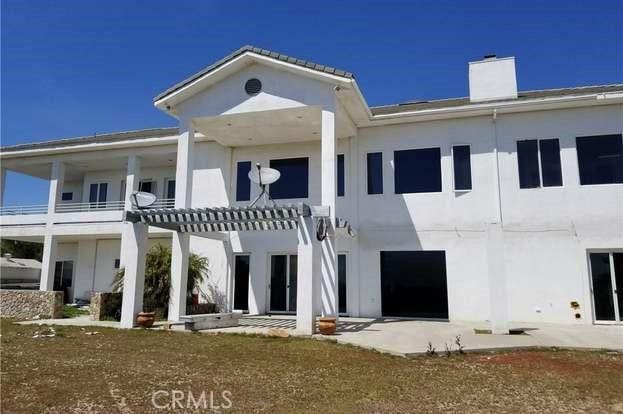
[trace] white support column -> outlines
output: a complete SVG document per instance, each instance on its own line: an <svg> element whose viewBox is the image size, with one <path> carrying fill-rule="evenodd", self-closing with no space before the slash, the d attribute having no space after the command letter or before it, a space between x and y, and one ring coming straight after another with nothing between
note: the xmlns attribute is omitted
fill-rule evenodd
<svg viewBox="0 0 623 414"><path fill-rule="evenodd" d="M59 160L54 160L52 164L50 180L49 194L48 201L48 223L50 223L55 212L55 208L57 203L61 198L61 194L62 190L65 172L65 168L63 163Z"/></svg>
<svg viewBox="0 0 623 414"><path fill-rule="evenodd" d="M127 212L132 209L132 204L131 195L138 190L140 175L140 159L134 153L128 156L127 164L126 183L124 199L124 208ZM123 227L127 227L122 234L120 246L120 266L121 268L125 267L126 244L127 234L131 229L132 223L125 223Z"/></svg>
<svg viewBox="0 0 623 414"><path fill-rule="evenodd" d="M492 334L509 334L507 293L504 267L504 252L502 226L498 223L493 223L488 225L487 234L487 248L488 274L490 305L490 321Z"/></svg>
<svg viewBox="0 0 623 414"><path fill-rule="evenodd" d="M4 168L0 168L0 206L4 206L4 194L6 182L6 169Z"/></svg>
<svg viewBox="0 0 623 414"><path fill-rule="evenodd" d="M327 108L322 108L321 121L321 205L329 207L330 214L327 238L321 244L321 272L322 276L320 281L321 297L321 312L323 316L329 316L338 317L338 291L337 268L337 255L335 237L336 175L336 147L335 124L335 102Z"/></svg>
<svg viewBox="0 0 623 414"><path fill-rule="evenodd" d="M44 237L44 241L41 272L40 287L40 291L52 291L54 286L54 280L55 266L57 254L57 239L51 233L48 228Z"/></svg>
<svg viewBox="0 0 623 414"><path fill-rule="evenodd" d="M316 275L319 271L319 244L315 237L314 219L311 217L299 217L298 222L297 279L297 301L296 324L296 333L299 335L312 335L315 331L315 313L316 279L320 276Z"/></svg>
<svg viewBox="0 0 623 414"><path fill-rule="evenodd" d="M188 264L190 238L188 234L174 233L172 240L171 283L168 317L169 321L178 321L181 316L185 315L186 307ZM193 174L194 138L194 128L190 120L180 121L180 134L178 140L176 176L175 208L191 208Z"/></svg>
<svg viewBox="0 0 623 414"><path fill-rule="evenodd" d="M48 204L48 213L46 219L46 225L44 239L44 244L40 284L40 290L45 291L49 291L53 290L54 284L54 280L55 266L57 254L57 240L53 233L53 218L55 211L55 207L61 195L65 171L64 164L59 160L54 160L51 165Z"/></svg>
<svg viewBox="0 0 623 414"><path fill-rule="evenodd" d="M122 303L121 322L120 324L122 328L132 328L137 314L142 311L143 302L147 237L148 227L140 223L127 224L124 229L126 256Z"/></svg>

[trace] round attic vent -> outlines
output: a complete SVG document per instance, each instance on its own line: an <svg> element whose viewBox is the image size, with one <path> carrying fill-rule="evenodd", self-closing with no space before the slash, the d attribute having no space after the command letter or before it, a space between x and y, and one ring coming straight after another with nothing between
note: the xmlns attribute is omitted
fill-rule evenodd
<svg viewBox="0 0 623 414"><path fill-rule="evenodd" d="M247 80L245 84L245 90L248 95L256 95L261 91L262 85L259 79L253 78L248 80Z"/></svg>

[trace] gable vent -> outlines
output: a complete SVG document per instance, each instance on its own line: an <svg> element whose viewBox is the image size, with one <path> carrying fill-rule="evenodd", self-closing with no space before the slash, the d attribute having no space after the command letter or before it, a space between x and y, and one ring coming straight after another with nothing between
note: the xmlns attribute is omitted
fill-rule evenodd
<svg viewBox="0 0 623 414"><path fill-rule="evenodd" d="M262 85L259 79L253 78L248 80L247 80L245 84L245 90L247 94L252 96L257 94L261 91Z"/></svg>

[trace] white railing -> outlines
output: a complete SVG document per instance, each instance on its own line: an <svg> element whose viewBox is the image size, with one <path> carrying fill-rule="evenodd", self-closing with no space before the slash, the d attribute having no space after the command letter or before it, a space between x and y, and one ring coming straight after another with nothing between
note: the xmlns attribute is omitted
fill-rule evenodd
<svg viewBox="0 0 623 414"><path fill-rule="evenodd" d="M171 198L173 199L158 199L150 206L147 208L174 208L175 200L175 199Z"/></svg>
<svg viewBox="0 0 623 414"><path fill-rule="evenodd" d="M43 205L35 205L13 206L4 206L0 207L0 215L16 215L39 214L47 214L48 210L47 204Z"/></svg>
<svg viewBox="0 0 623 414"><path fill-rule="evenodd" d="M106 202L78 203L65 203L57 204L55 209L56 213L88 212L107 211L119 211L124 209L124 201L108 201ZM48 205L26 205L24 206L4 206L0 207L0 215L18 215L41 214L47 214L48 210ZM155 203L148 208L173 208L175 199L157 199Z"/></svg>
<svg viewBox="0 0 623 414"><path fill-rule="evenodd" d="M124 201L107 201L105 202L74 203L65 203L57 204L55 211L58 213L83 212L103 211L107 211L124 210Z"/></svg>

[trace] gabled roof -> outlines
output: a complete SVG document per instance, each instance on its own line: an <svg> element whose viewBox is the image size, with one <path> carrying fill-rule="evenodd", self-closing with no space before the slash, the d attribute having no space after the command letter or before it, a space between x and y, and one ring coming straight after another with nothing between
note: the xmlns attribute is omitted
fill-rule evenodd
<svg viewBox="0 0 623 414"><path fill-rule="evenodd" d="M273 51L249 45L245 45L227 56L201 70L193 75L174 85L158 95L154 99L155 103L165 97L224 65L228 62L246 53L253 53L291 64L325 73L350 79L354 79L354 75L349 72L328 66L315 63L286 55Z"/></svg>

